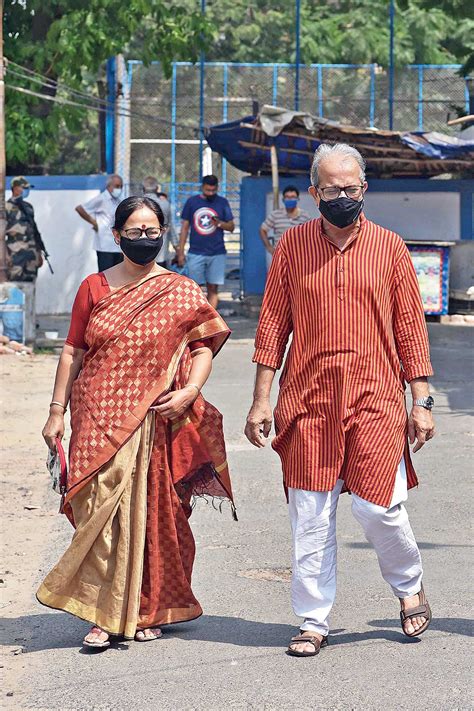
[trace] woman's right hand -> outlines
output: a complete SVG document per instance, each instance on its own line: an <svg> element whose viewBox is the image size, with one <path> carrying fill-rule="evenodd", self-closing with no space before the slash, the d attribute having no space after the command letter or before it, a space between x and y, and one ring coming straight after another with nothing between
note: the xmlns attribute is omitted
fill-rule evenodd
<svg viewBox="0 0 474 711"><path fill-rule="evenodd" d="M54 412L50 414L42 432L42 435L49 449L56 452L56 438L62 439L64 435L64 431L65 427L64 422L64 413Z"/></svg>

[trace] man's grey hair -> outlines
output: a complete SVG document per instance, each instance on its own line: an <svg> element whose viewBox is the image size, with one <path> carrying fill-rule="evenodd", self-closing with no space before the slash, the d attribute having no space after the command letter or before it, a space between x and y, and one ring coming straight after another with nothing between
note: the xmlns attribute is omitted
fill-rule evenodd
<svg viewBox="0 0 474 711"><path fill-rule="evenodd" d="M123 180L121 176L117 174L112 174L107 176L106 185L106 187L109 187L112 183L114 179L116 179L120 180L123 185Z"/></svg>
<svg viewBox="0 0 474 711"><path fill-rule="evenodd" d="M360 170L360 179L362 184L365 180L365 173L366 163L360 152L354 147L344 143L326 144L322 143L315 152L311 168L311 182L313 186L317 186L319 182L319 166L324 160L334 155L339 155L348 158L353 158L358 163Z"/></svg>
<svg viewBox="0 0 474 711"><path fill-rule="evenodd" d="M149 193L158 192L161 187L156 177L152 176L148 176L143 179L142 184L144 194Z"/></svg>

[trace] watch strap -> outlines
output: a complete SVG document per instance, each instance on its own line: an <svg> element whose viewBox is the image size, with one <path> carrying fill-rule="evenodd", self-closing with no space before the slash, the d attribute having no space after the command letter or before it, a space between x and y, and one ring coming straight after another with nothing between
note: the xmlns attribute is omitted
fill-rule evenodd
<svg viewBox="0 0 474 711"><path fill-rule="evenodd" d="M430 410L432 409L434 402L433 398L431 396L427 396L429 397L414 399L413 401L413 405L420 406Z"/></svg>

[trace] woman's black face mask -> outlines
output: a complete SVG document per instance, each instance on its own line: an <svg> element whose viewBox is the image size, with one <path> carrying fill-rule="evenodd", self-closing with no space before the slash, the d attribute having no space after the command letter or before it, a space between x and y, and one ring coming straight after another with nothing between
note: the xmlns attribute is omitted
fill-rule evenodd
<svg viewBox="0 0 474 711"><path fill-rule="evenodd" d="M129 260L136 264L144 266L155 260L161 250L163 243L163 235L156 239L145 238L134 240L121 236L120 241L120 247Z"/></svg>

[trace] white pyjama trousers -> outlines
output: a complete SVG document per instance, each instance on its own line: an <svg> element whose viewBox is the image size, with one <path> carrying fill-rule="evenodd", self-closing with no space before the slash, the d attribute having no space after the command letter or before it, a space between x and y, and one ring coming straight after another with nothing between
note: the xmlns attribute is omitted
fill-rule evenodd
<svg viewBox="0 0 474 711"><path fill-rule="evenodd" d="M296 615L305 619L300 630L311 630L326 636L329 630L328 618L336 595L336 559L337 553L336 530L336 513L338 500L344 481L338 480L333 490L328 492L317 492L288 488L290 520L293 538L293 567L291 591L292 606ZM391 587L394 594L401 599L419 593L423 573L420 553L409 522L407 512L402 502L407 499L406 471L403 459L397 472L393 497L389 509L373 504L352 493L352 513L363 529L366 538L375 549L383 578Z"/></svg>

